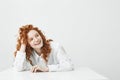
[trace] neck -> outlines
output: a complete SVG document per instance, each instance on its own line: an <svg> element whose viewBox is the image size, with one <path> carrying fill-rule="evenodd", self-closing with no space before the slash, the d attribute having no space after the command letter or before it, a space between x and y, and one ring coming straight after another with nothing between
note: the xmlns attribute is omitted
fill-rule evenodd
<svg viewBox="0 0 120 80"><path fill-rule="evenodd" d="M41 55L41 51L38 47L38 49L35 49L36 53L40 56Z"/></svg>

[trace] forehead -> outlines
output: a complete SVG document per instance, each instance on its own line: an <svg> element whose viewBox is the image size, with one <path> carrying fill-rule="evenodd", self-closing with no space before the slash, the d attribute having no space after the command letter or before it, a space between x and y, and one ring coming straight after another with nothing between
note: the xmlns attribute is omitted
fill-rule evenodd
<svg viewBox="0 0 120 80"><path fill-rule="evenodd" d="M27 35L29 39L30 38L33 37L37 34L40 34L35 30L30 30Z"/></svg>

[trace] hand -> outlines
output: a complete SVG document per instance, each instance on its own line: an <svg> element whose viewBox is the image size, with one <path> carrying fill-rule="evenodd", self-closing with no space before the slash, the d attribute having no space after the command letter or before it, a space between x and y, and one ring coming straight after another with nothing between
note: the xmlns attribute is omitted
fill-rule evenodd
<svg viewBox="0 0 120 80"><path fill-rule="evenodd" d="M20 51L25 52L26 46L26 45L27 44L23 43L23 39L21 39L21 46Z"/></svg>
<svg viewBox="0 0 120 80"><path fill-rule="evenodd" d="M35 72L48 72L49 71L48 67L43 68L37 65L36 65L32 67L30 71L34 73Z"/></svg>
<svg viewBox="0 0 120 80"><path fill-rule="evenodd" d="M26 46L25 44L21 44L20 52L21 50L21 52L25 52Z"/></svg>

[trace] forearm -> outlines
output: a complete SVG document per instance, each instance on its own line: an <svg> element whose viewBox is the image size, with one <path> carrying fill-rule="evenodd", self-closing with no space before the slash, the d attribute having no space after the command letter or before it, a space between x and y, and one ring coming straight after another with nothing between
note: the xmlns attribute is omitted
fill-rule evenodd
<svg viewBox="0 0 120 80"><path fill-rule="evenodd" d="M64 64L66 65L62 64L55 64L57 65L54 64L52 65L48 65L49 72L64 71L70 71L74 69L73 65L71 64Z"/></svg>
<svg viewBox="0 0 120 80"><path fill-rule="evenodd" d="M16 56L13 64L14 68L18 71L20 71L24 70L26 62L26 53L24 52L17 51L17 55Z"/></svg>

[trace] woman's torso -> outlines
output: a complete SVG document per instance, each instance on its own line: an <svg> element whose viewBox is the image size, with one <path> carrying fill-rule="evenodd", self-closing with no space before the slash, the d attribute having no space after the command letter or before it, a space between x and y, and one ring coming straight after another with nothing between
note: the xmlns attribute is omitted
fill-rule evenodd
<svg viewBox="0 0 120 80"><path fill-rule="evenodd" d="M47 65L58 64L57 55L58 50L59 52L59 43L51 42L50 41L51 51L47 59L49 60L47 62L44 60L45 59L40 56L34 51L33 52L30 58L32 62L33 65L39 65L46 66Z"/></svg>

